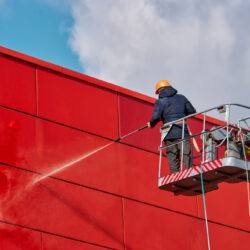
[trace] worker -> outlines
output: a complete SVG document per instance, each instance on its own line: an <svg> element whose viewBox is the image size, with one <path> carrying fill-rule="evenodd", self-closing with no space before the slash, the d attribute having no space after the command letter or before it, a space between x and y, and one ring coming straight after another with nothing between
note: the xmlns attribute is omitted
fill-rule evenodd
<svg viewBox="0 0 250 250"><path fill-rule="evenodd" d="M173 88L167 80L160 80L156 85L156 89L155 94L159 95L159 99L155 103L154 108L150 122L148 123L148 127L153 128L160 120L163 124L177 120L191 114L196 113L196 110L186 97L180 94L177 94L177 90ZM180 171L180 155L182 144L178 142L182 139L182 121L177 124L173 124L166 136L165 135L164 141L166 146L174 143L179 143L166 148L167 157L170 168L171 173L175 173ZM184 141L183 159L184 165L186 169L191 167L191 161L190 156L191 148L191 144L189 140ZM187 125L185 123L184 134L184 138L189 136Z"/></svg>

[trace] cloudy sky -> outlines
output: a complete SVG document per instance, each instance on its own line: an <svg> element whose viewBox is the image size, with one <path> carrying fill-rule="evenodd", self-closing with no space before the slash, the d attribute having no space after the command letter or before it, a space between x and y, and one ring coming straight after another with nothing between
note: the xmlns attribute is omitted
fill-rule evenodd
<svg viewBox="0 0 250 250"><path fill-rule="evenodd" d="M222 103L235 102L249 105L250 83L250 0L125 0L0 0L0 8L5 10L4 14L0 14L0 45L5 46L72 69L154 97L154 87L156 82L161 79L167 79L181 93L187 96L199 111ZM19 26L18 34L22 37L17 44L15 40L15 26ZM3 33L4 27L3 23L12 25Z"/></svg>

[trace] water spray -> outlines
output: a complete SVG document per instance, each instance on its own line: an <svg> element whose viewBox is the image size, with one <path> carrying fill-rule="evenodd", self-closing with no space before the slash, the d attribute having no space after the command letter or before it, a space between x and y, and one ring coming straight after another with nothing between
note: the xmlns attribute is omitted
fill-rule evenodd
<svg viewBox="0 0 250 250"><path fill-rule="evenodd" d="M52 171L48 174L44 175L41 177L35 180L33 183L34 184L43 180L44 179L53 175L81 161L98 152L106 148L116 142L118 142L126 137L142 130L148 127L148 124L144 126L123 136L118 138L111 142L86 154L58 168Z"/></svg>

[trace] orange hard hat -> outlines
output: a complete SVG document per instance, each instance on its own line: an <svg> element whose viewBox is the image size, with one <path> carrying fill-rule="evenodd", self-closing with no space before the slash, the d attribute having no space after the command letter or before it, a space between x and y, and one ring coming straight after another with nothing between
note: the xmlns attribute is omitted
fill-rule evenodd
<svg viewBox="0 0 250 250"><path fill-rule="evenodd" d="M157 82L156 87L155 86L156 90L155 93L158 94L159 94L159 89L163 87L171 86L169 82L166 80L159 80L161 81Z"/></svg>

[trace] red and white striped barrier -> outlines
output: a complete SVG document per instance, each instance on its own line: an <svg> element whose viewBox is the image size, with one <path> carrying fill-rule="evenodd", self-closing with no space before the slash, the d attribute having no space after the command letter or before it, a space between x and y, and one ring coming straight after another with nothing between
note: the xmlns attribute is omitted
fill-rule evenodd
<svg viewBox="0 0 250 250"><path fill-rule="evenodd" d="M222 161L220 160L216 160L214 161L208 162L200 165L200 166L190 168L173 174L171 174L161 178L160 181L160 186L165 185L193 176L201 173L201 168L203 173L213 170L217 168L222 167Z"/></svg>

